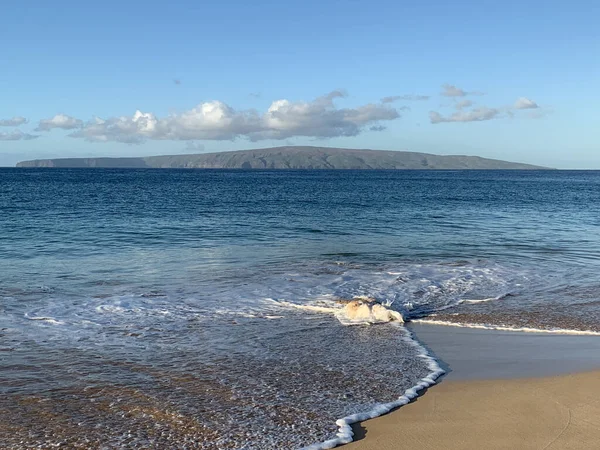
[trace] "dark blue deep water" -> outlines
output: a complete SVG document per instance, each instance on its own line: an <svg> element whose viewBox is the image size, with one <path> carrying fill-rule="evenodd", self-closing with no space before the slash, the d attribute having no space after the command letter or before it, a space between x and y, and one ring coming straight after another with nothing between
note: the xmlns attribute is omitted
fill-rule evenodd
<svg viewBox="0 0 600 450"><path fill-rule="evenodd" d="M540 171L303 171L0 169L0 440L3 448L24 448L61 443L79 448L298 448L336 436L336 419L394 400L431 371L406 331L396 324L344 326L336 300L367 296L402 314L406 319L573 332L600 331L600 172Z"/></svg>

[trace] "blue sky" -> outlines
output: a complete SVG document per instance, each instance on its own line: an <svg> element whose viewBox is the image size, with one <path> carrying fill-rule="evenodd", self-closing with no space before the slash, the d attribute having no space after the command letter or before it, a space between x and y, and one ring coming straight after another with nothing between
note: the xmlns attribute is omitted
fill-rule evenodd
<svg viewBox="0 0 600 450"><path fill-rule="evenodd" d="M466 154L566 168L600 168L600 3L595 1L464 1L460 2L338 1L152 1L54 2L21 0L0 7L0 41L4 43L0 57L0 165L12 165L22 159L85 156L127 156L232 150L295 144L416 151L440 154Z"/></svg>

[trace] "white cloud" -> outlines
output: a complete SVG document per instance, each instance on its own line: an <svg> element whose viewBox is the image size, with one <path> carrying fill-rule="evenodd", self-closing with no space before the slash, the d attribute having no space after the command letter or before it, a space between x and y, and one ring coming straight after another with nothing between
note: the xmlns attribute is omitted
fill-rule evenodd
<svg viewBox="0 0 600 450"><path fill-rule="evenodd" d="M516 100L514 107L516 109L535 109L539 108L538 104L528 98L524 97L521 97Z"/></svg>
<svg viewBox="0 0 600 450"><path fill-rule="evenodd" d="M260 130L261 126L258 114L254 110L242 111L237 111L225 103L218 101L212 101L203 103L192 109L179 114L172 115L157 122L157 130L152 138L157 139L188 140L232 140L240 136L247 136Z"/></svg>
<svg viewBox="0 0 600 450"><path fill-rule="evenodd" d="M429 112L430 123L435 124L450 122L471 122L484 121L506 117L515 118L518 110L535 109L526 116L532 118L538 118L543 116L541 109L535 102L525 97L521 97L511 106L505 106L494 108L485 107L485 106L473 108L474 102L466 98L458 101L458 98L454 99L454 107L456 111L448 115L444 115L436 111ZM463 97L467 95L477 95L477 92L468 92L450 85L444 85L445 91L442 95L453 97Z"/></svg>
<svg viewBox="0 0 600 450"><path fill-rule="evenodd" d="M481 107L469 109L476 103L464 97L471 96L480 96L485 94L480 91L467 91L454 85L448 84L444 84L440 95L451 98L456 112L445 116L438 112L432 110L429 114L430 122L433 124L448 122L468 122L483 121L506 117L515 117L515 110L532 109L538 109L539 107L537 103L525 97L521 97L511 106L504 106L495 108ZM535 117L532 113L528 117ZM535 118L541 115L536 113Z"/></svg>
<svg viewBox="0 0 600 450"><path fill-rule="evenodd" d="M462 110L469 107L473 105L473 102L470 100L466 99L456 103L455 108L458 110Z"/></svg>
<svg viewBox="0 0 600 450"><path fill-rule="evenodd" d="M344 97L345 93L341 91L335 91L309 102L293 102L285 99L273 101L267 111L262 114L254 110L237 111L225 103L218 101L205 102L187 111L160 118L151 113L136 111L132 117L119 117L103 120L97 118L83 125L69 136L97 142L115 141L129 143L138 143L147 139L166 140L231 140L242 137L255 141L270 139L280 140L298 136L322 138L357 135L367 127L376 125L381 121L393 120L400 116L398 110L382 103L365 105L354 108L337 108L334 102L337 98Z"/></svg>
<svg viewBox="0 0 600 450"><path fill-rule="evenodd" d="M448 97L462 97L467 95L467 92L453 85L447 84L442 85L443 90L441 94L442 95Z"/></svg>
<svg viewBox="0 0 600 450"><path fill-rule="evenodd" d="M427 100L431 97L430 96L424 95L416 95L410 94L406 95L400 95L383 97L380 102L385 104L389 103L392 103L396 101L402 100L403 101L420 101Z"/></svg>
<svg viewBox="0 0 600 450"><path fill-rule="evenodd" d="M439 112L432 111L429 113L430 121L433 124L448 122L469 122L484 121L498 118L500 114L500 110L495 108L480 107L469 111L459 111L454 113L449 116L442 116Z"/></svg>
<svg viewBox="0 0 600 450"><path fill-rule="evenodd" d="M152 113L143 113L137 110L132 117L128 117L110 118L106 120L95 118L84 124L76 131L69 135L72 137L80 137L92 142L106 142L113 141L127 143L139 143L148 138L152 138L157 132L158 119Z"/></svg>
<svg viewBox="0 0 600 450"><path fill-rule="evenodd" d="M441 93L442 96L449 97L464 97L470 95L484 95L483 92L477 91L466 91L453 85L447 84L442 85L443 90Z"/></svg>
<svg viewBox="0 0 600 450"><path fill-rule="evenodd" d="M26 133L21 132L23 131L17 130L13 130L15 131L4 133L0 133L0 141L9 141L26 140L30 140L38 138L40 136Z"/></svg>
<svg viewBox="0 0 600 450"><path fill-rule="evenodd" d="M341 91L333 91L332 93L309 102L291 102L287 100L280 100L272 103L269 109L261 118L263 130L250 136L252 140L268 139L283 139L295 136L322 137L353 136L359 134L364 126L371 125L376 122L396 119L400 116L397 110L382 104L368 104L355 108L339 109L334 106L334 99L345 96Z"/></svg>
<svg viewBox="0 0 600 450"><path fill-rule="evenodd" d="M25 118L20 116L16 116L9 119L0 119L0 126L14 127L22 125L27 123L29 121Z"/></svg>
<svg viewBox="0 0 600 450"><path fill-rule="evenodd" d="M57 128L68 130L79 128L83 125L83 122L80 120L64 114L58 114L53 117L49 119L40 120L36 131L48 131L52 129Z"/></svg>

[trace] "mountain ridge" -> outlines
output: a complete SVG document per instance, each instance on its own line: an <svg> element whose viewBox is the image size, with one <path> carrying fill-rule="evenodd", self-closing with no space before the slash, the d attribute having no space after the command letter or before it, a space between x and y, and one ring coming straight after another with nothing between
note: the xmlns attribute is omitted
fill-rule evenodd
<svg viewBox="0 0 600 450"><path fill-rule="evenodd" d="M421 169L472 170L530 170L549 169L545 167L466 155L439 155L415 152L304 146L285 146L259 149L193 154L169 155L142 157L115 157L38 159L18 162L16 167L79 168L170 168L235 169L317 169L341 170L360 169L417 170Z"/></svg>

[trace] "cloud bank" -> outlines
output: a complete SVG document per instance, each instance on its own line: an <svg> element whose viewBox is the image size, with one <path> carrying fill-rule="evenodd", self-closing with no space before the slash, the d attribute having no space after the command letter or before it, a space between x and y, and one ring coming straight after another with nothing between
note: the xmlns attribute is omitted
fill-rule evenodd
<svg viewBox="0 0 600 450"><path fill-rule="evenodd" d="M334 91L309 102L294 102L284 99L272 102L267 111L261 114L255 110L245 110L239 111L220 101L205 102L189 110L161 118L150 112L137 111L131 116L116 117L105 119L96 118L85 123L77 119L62 115L40 122L39 130L54 128L77 129L69 136L95 142L108 142L139 143L149 139L156 140L232 140L244 137L254 142L267 139L280 140L299 136L319 138L327 138L358 135L367 128L377 130L378 122L394 120L400 116L398 110L382 102L376 104L372 103L352 108L338 108L335 104L335 100L346 95L341 91Z"/></svg>
<svg viewBox="0 0 600 450"><path fill-rule="evenodd" d="M381 132L387 129L386 123L399 118L402 111L411 109L407 106L392 106L397 101L421 101L429 99L428 95L407 94L382 97L380 101L350 108L338 107L337 100L347 96L344 91L336 90L309 101L291 101L286 99L274 100L265 111L261 112L254 109L238 110L221 101L204 102L189 110L160 117L153 113L136 110L133 115L104 118L95 117L87 121L61 113L47 119L40 120L35 131L44 132L59 129L70 131L69 137L82 139L92 142L116 142L136 144L149 140L198 141L247 139L251 141L272 140L286 140L297 137L307 137L319 139L356 136L364 131ZM490 107L476 104L467 96L484 95L478 91L467 91L452 84L443 84L440 95L451 99L448 112L429 111L430 124L478 122L521 115L531 118L539 118L551 112L527 97L520 97L510 106ZM35 139L40 136L16 130L0 133L0 140L11 141ZM9 119L0 119L0 126L19 126L29 122L25 117L16 116Z"/></svg>
<svg viewBox="0 0 600 450"><path fill-rule="evenodd" d="M525 97L521 97L511 106L494 107L480 106L474 107L474 102L464 97L471 95L484 95L478 91L468 92L453 85L445 84L441 86L443 90L440 95L447 97L453 98L453 106L456 111L448 115L445 115L437 111L429 111L430 124L434 124L454 122L477 122L484 121L506 117L515 117L516 110L531 109L536 109L540 106L531 99ZM460 97L464 99L459 101Z"/></svg>

